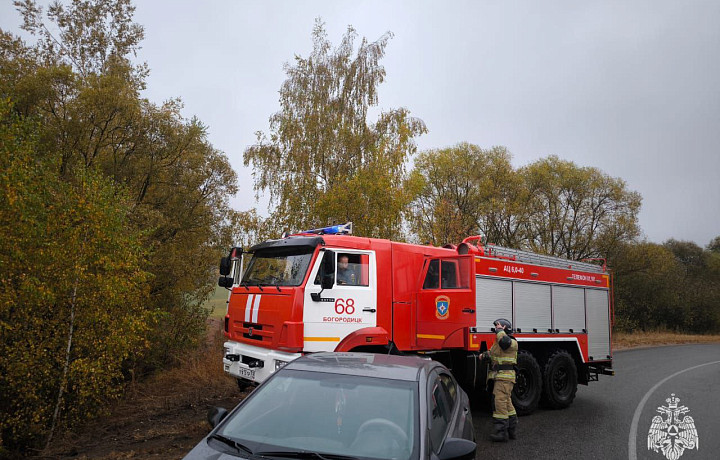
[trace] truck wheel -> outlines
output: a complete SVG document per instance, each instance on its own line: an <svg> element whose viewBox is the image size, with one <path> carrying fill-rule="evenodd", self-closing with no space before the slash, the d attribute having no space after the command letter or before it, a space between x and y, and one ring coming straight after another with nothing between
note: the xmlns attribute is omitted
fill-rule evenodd
<svg viewBox="0 0 720 460"><path fill-rule="evenodd" d="M540 368L535 358L527 351L518 351L516 379L512 395L512 403L519 415L526 415L530 414L537 408L541 395L542 381Z"/></svg>
<svg viewBox="0 0 720 460"><path fill-rule="evenodd" d="M559 409L568 407L572 402L576 394L578 377L575 362L571 355L566 350L557 350L551 354L546 363L543 370L543 391L542 400L543 406L554 409Z"/></svg>

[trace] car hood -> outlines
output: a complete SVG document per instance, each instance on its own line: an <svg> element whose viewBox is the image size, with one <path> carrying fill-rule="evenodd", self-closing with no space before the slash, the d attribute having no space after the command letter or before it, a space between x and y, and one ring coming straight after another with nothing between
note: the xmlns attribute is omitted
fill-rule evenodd
<svg viewBox="0 0 720 460"><path fill-rule="evenodd" d="M235 460L245 458L249 458L241 454L237 455L233 455L221 452L210 447L207 442L207 438L205 438L197 444L182 460Z"/></svg>

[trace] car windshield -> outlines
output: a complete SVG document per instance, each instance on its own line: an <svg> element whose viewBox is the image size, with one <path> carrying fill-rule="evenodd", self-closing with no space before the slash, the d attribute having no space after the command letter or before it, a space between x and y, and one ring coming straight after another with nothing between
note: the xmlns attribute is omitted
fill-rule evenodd
<svg viewBox="0 0 720 460"><path fill-rule="evenodd" d="M245 404L224 423L219 433L249 447L254 453L272 457L274 453L303 451L363 458L406 459L418 457L418 391L416 382L290 370L284 370L275 375L272 379L249 396Z"/></svg>
<svg viewBox="0 0 720 460"><path fill-rule="evenodd" d="M281 251L275 250L264 250L254 253L240 284L259 285L297 286L302 283L313 255L314 248L303 247L301 248L293 248L292 252L285 250Z"/></svg>

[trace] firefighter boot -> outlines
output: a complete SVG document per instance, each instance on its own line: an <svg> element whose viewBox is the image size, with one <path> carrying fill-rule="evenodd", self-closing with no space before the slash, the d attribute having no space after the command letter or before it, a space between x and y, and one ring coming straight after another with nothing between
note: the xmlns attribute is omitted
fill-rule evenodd
<svg viewBox="0 0 720 460"><path fill-rule="evenodd" d="M516 415L514 415L509 417L508 424L508 433L509 439L513 440L516 439L516 431L518 420Z"/></svg>
<svg viewBox="0 0 720 460"><path fill-rule="evenodd" d="M489 436L493 442L508 442L508 419L503 419L493 418L494 428L494 432Z"/></svg>

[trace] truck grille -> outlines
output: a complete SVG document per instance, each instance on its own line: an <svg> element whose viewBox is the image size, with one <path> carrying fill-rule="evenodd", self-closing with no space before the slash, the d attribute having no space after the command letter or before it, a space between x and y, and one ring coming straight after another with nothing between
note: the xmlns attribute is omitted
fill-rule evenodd
<svg viewBox="0 0 720 460"><path fill-rule="evenodd" d="M263 341L263 334L259 331L263 331L263 325L250 323L243 323L243 337L252 340Z"/></svg>

